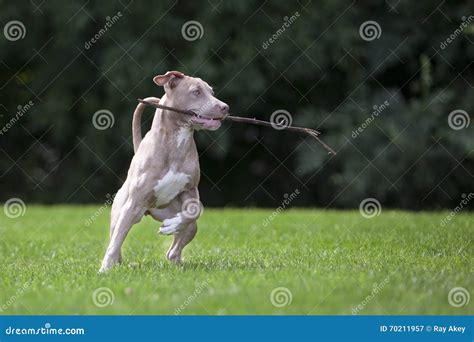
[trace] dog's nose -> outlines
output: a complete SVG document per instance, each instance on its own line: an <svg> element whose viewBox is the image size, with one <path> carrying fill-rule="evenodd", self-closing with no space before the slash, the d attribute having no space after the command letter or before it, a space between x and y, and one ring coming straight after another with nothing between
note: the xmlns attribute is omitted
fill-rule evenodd
<svg viewBox="0 0 474 342"><path fill-rule="evenodd" d="M226 114L229 112L229 106L227 104L223 104L222 106L221 104L221 111Z"/></svg>

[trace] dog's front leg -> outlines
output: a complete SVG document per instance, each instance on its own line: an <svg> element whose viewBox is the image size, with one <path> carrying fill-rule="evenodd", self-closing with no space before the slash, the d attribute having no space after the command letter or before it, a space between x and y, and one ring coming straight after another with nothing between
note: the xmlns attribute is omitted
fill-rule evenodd
<svg viewBox="0 0 474 342"><path fill-rule="evenodd" d="M199 200L199 194L197 188L192 189L179 195L178 200L173 202L174 215L164 220L160 229L160 234L167 235L175 234L188 226L197 219L200 215L202 211L202 206Z"/></svg>

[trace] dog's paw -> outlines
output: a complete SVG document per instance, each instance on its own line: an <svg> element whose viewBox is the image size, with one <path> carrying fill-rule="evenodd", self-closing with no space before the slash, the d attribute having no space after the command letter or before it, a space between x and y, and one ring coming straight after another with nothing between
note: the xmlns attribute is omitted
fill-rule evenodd
<svg viewBox="0 0 474 342"><path fill-rule="evenodd" d="M177 264L181 264L181 253L175 249L171 249L166 255L166 256L168 260Z"/></svg>
<svg viewBox="0 0 474 342"><path fill-rule="evenodd" d="M98 273L99 274L104 274L111 268L107 268L102 266L99 270Z"/></svg>
<svg viewBox="0 0 474 342"><path fill-rule="evenodd" d="M99 270L98 273L100 274L104 274L110 270L114 265L115 264L102 264L102 265Z"/></svg>
<svg viewBox="0 0 474 342"><path fill-rule="evenodd" d="M181 215L177 215L169 219L164 220L161 227L160 228L159 233L165 235L170 235L175 233L179 231L183 226L183 221Z"/></svg>
<svg viewBox="0 0 474 342"><path fill-rule="evenodd" d="M104 259L98 272L100 274L106 273L107 272L115 266L119 264L120 263L122 258L120 253L116 261L114 258L106 257Z"/></svg>

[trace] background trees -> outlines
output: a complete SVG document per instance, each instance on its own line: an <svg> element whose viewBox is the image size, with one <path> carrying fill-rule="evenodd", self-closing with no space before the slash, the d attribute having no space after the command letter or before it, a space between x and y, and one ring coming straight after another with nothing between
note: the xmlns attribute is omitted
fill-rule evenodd
<svg viewBox="0 0 474 342"><path fill-rule="evenodd" d="M130 136L131 117L137 98L163 94L150 80L156 74L174 69L201 77L213 85L218 97L229 103L234 114L269 119L274 110L283 109L291 113L293 124L312 127L322 131L324 139L339 152L336 157L329 156L313 142L291 133L239 124L226 124L219 132L197 132L203 174L200 188L206 204L218 206L275 206L298 187L302 194L291 205L335 207L355 207L365 197L375 197L387 206L413 209L451 207L459 203L461 194L471 192L473 183L472 124L459 130L450 128L448 116L453 110L463 110L469 116L473 111L473 77L474 35L472 11L467 2L389 2L369 1L359 4L344 1L280 2L193 2L153 1L107 3L50 1L41 4L12 2L2 5L1 22L4 27L15 19L25 26L25 37L15 40L0 37L0 125L4 128L17 113L19 107L33 101L34 105L0 136L1 201L17 196L32 202L103 202L106 194L115 192L124 180L133 151ZM93 114L103 108L113 114L114 126L104 130L97 130L92 123ZM186 39L182 26L190 20L198 21L198 40ZM362 36L359 29L366 21L376 21L375 38ZM146 115L145 130L152 117L151 109ZM366 127L358 134L352 133L365 123ZM383 103L389 103L376 115Z"/></svg>

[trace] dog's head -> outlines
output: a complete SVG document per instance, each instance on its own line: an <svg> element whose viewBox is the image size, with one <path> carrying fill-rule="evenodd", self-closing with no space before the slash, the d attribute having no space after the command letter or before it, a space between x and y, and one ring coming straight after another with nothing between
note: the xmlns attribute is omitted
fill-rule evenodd
<svg viewBox="0 0 474 342"><path fill-rule="evenodd" d="M167 74L155 76L153 80L158 85L164 87L168 101L167 105L184 110L192 111L196 114L190 118L186 118L191 126L196 129L217 130L221 125L221 120L225 118L229 111L229 106L215 97L212 88L205 82L199 78L187 76L177 71L168 71Z"/></svg>

